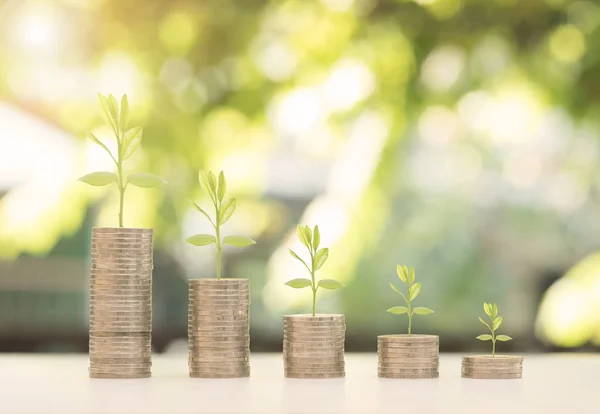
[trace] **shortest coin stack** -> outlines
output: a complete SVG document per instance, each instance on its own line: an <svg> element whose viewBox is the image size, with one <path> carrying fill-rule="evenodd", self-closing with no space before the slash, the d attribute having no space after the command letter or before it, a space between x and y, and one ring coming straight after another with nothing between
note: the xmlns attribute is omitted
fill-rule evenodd
<svg viewBox="0 0 600 414"><path fill-rule="evenodd" d="M522 378L523 360L523 356L517 356L497 355L492 357L491 355L480 355L476 356L471 356L463 357L462 362L462 377L474 379L517 379Z"/></svg>
<svg viewBox="0 0 600 414"><path fill-rule="evenodd" d="M344 346L346 329L344 315L290 315L284 317L284 332L283 349L285 377L290 378L320 379L345 377Z"/></svg>
<svg viewBox="0 0 600 414"><path fill-rule="evenodd" d="M378 376L381 378L404 379L430 379L439 377L439 337L434 335L416 335L382 335L378 336Z"/></svg>
<svg viewBox="0 0 600 414"><path fill-rule="evenodd" d="M250 376L249 349L249 307L250 303L249 294L249 279L195 279L190 281L189 288L189 303L188 320L189 376L196 378L241 378Z"/></svg>

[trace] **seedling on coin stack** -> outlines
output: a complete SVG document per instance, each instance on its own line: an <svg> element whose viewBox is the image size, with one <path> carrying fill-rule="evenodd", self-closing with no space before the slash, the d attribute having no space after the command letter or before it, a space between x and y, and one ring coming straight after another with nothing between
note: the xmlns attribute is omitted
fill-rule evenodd
<svg viewBox="0 0 600 414"><path fill-rule="evenodd" d="M491 355L484 355L463 357L462 364L462 377L466 378L481 379L517 379L522 377L522 367L523 357L519 356L496 355L496 341L506 342L513 339L507 335L500 335L496 332L503 322L503 318L498 313L498 305L490 303L484 303L483 307L485 313L488 317L490 322L486 322L483 318L479 317L479 321L489 329L490 333L477 336L477 339L483 341L492 341L492 351Z"/></svg>
<svg viewBox="0 0 600 414"><path fill-rule="evenodd" d="M300 257L297 253L290 249L290 254L306 268L310 275L310 279L306 278L293 279L284 284L296 289L310 288L312 292L312 313L308 315L284 315L284 368L285 376L289 378L307 378L320 379L345 377L344 351L345 331L345 322L344 315L335 314L331 315L316 314L316 302L317 292L319 288L334 290L344 287L341 283L332 279L322 279L317 282L316 273L327 261L329 254L329 248L320 248L321 234L318 225L312 229L308 226L297 225L297 234L302 244L307 248L309 256L308 263Z"/></svg>
<svg viewBox="0 0 600 414"><path fill-rule="evenodd" d="M408 335L411 336L412 324L412 319L414 315L428 315L434 313L434 311L426 307L413 307L412 302L419 294L421 291L421 283L415 283L415 273L413 268L411 266L410 270L405 266L397 265L397 274L400 279L405 285L407 289L407 293L406 295L401 291L391 282L389 286L403 298L407 306L395 306L387 310L387 312L397 315L407 314L408 318Z"/></svg>
<svg viewBox="0 0 600 414"><path fill-rule="evenodd" d="M497 335L496 331L501 325L503 320L502 316L498 316L498 308L496 304L484 303L484 311L490 320L489 324L479 317L479 321L488 328L491 334L484 334L477 336L477 339L483 341L492 341L492 357L495 357L496 340L504 342L512 340L511 336L505 335Z"/></svg>
<svg viewBox="0 0 600 414"><path fill-rule="evenodd" d="M413 268L398 265L396 269L398 278L406 287L406 295L391 282L390 287L404 299L406 306L394 306L386 311L392 314L397 315L407 314L408 318L408 335L378 335L378 354L379 360L378 375L382 378L391 378L414 379L435 378L439 377L439 337L434 335L412 335L412 319L414 315L428 315L435 312L429 308L413 306L413 302L421 292L421 283L415 281L415 272Z"/></svg>
<svg viewBox="0 0 600 414"><path fill-rule="evenodd" d="M191 279L189 289L188 337L189 357L189 373L191 377L202 378L235 378L250 376L249 353L249 279L221 279L222 252L224 245L242 248L256 243L248 237L230 235L222 237L222 227L230 219L236 208L236 198L226 198L227 185L224 173L220 171L218 179L213 172L200 171L199 175L200 183L212 202L214 209L214 219L196 203L192 201L193 207L208 219L216 234L197 234L187 239L188 243L197 246L215 245L217 253L216 279Z"/></svg>
<svg viewBox="0 0 600 414"><path fill-rule="evenodd" d="M319 249L320 243L320 234L319 227L315 226L313 231L309 226L298 225L297 230L297 234L301 242L308 250L310 257L310 266L296 253L293 250L289 249L290 254L297 260L303 264L310 274L311 279L301 278L294 279L285 283L286 285L296 289L300 289L310 287L312 291L312 316L315 317L316 307L316 296L319 288L334 290L344 287L344 285L337 281L332 279L322 279L317 283L315 277L317 271L324 265L328 258L329 254L329 248L323 248Z"/></svg>
<svg viewBox="0 0 600 414"><path fill-rule="evenodd" d="M95 378L144 378L151 376L152 280L153 259L152 254L153 229L123 228L125 192L129 185L146 188L166 182L154 174L137 173L124 176L124 163L137 151L142 139L142 127L129 127L129 104L126 94L121 99L120 107L114 96L99 96L102 111L113 132L116 143L116 152L112 152L106 144L90 132L88 137L106 152L115 164L116 172L94 172L79 179L83 182L98 187L116 184L119 192L119 228L94 228L92 234L90 296L90 361L89 376Z"/></svg>
<svg viewBox="0 0 600 414"><path fill-rule="evenodd" d="M123 95L119 106L115 97L111 95L107 97L99 94L99 98L104 115L112 129L117 146L116 155L107 146L91 132L88 133L89 138L96 144L106 151L114 163L117 173L107 172L95 172L80 178L79 180L92 186L99 187L116 184L119 191L119 227L123 227L124 201L126 189L130 185L145 188L155 187L160 184L166 184L165 180L155 175L146 173L136 173L126 176L124 174L124 162L133 156L142 141L142 127L129 127L129 105L127 95Z"/></svg>

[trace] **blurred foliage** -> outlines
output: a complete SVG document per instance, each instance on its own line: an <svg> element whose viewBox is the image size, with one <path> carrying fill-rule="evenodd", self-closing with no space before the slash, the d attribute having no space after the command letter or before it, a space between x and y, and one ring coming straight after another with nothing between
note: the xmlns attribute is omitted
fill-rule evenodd
<svg viewBox="0 0 600 414"><path fill-rule="evenodd" d="M423 330L450 326L475 311L483 298L498 302L504 309L522 309L505 316L511 331L528 335L534 315L536 281L547 271L562 271L599 246L597 168L600 79L595 75L600 68L600 5L590 0L368 0L208 1L174 0L166 2L65 0L48 2L8 0L0 8L0 97L83 139L87 130L101 124L94 101L96 92L130 95L134 123L144 125L144 155L136 162L165 178L171 185L162 192L131 195L137 201L131 224L156 226L160 244L188 263L191 275L206 263L181 252L181 240L193 224L187 197L197 198L197 168L226 170L232 191L246 208L232 225L271 248L262 257L268 263L255 269L257 281L267 272L264 302L273 309L285 310L290 297L279 287L296 269L286 253L296 221L320 225L332 256L322 271L349 285L329 302L329 309L347 312L349 332L359 326L372 331L389 330L396 319L375 317L394 300L386 287L397 262L412 262L428 288L424 300L440 310L424 324ZM73 233L73 210L81 205L64 203L63 234ZM100 224L113 208L116 200L106 199L99 216ZM68 192L81 191L94 203L104 193L87 193L74 184ZM32 243L19 242L22 251L44 253ZM0 230L0 246L18 237ZM294 303L294 308L307 309L308 300ZM60 227L61 220L53 215L52 225ZM265 330L274 318L264 318Z"/></svg>

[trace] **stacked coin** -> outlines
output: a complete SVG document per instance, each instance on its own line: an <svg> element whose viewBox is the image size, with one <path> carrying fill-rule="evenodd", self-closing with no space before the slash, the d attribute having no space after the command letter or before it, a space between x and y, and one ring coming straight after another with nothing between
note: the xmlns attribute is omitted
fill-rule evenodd
<svg viewBox="0 0 600 414"><path fill-rule="evenodd" d="M497 355L493 357L490 355L473 356L463 357L462 362L462 377L476 379L517 379L522 378L523 360L523 356L515 356Z"/></svg>
<svg viewBox="0 0 600 414"><path fill-rule="evenodd" d="M153 231L149 229L111 228L94 228L92 235L90 293L90 330L89 344L90 362L89 373L91 378L145 378L151 375L152 288L152 271L153 267L152 248Z"/></svg>
<svg viewBox="0 0 600 414"><path fill-rule="evenodd" d="M384 335L378 336L378 377L383 378L410 379L430 379L439 377L439 337L434 335L414 335Z"/></svg>
<svg viewBox="0 0 600 414"><path fill-rule="evenodd" d="M344 348L346 327L344 315L292 315L284 317L284 331L283 350L285 378L311 378L315 379L324 378L339 378L345 376Z"/></svg>
<svg viewBox="0 0 600 414"><path fill-rule="evenodd" d="M197 378L241 378L250 376L249 349L249 304L249 279L195 279L190 281L189 288L189 301L188 320L189 376Z"/></svg>

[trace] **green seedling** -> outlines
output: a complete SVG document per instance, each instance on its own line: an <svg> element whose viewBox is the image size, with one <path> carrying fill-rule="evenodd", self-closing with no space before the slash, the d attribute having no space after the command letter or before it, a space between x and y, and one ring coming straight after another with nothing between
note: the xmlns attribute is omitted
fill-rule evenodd
<svg viewBox="0 0 600 414"><path fill-rule="evenodd" d="M491 334L484 334L477 336L477 339L483 341L492 341L492 357L496 356L495 355L495 348L497 340L505 342L513 339L509 336L505 335L496 335L496 330L501 326L503 318L500 316L498 316L498 308L496 304L484 303L484 312L489 316L491 325L487 323L479 316L479 321L483 324L490 330Z"/></svg>
<svg viewBox="0 0 600 414"><path fill-rule="evenodd" d="M328 258L329 252L328 248L319 248L321 236L320 235L319 227L315 226L313 230L308 226L297 225L297 233L299 238L303 245L307 247L310 257L310 266L296 253L293 250L289 249L290 254L304 265L310 274L311 279L303 278L299 278L291 280L285 283L286 285L296 289L300 289L310 287L312 291L312 316L316 316L316 295L319 288L334 290L344 287L342 283L332 279L323 279L316 283L315 277L316 271L322 267Z"/></svg>
<svg viewBox="0 0 600 414"><path fill-rule="evenodd" d="M386 311L396 315L407 314L409 322L408 325L408 335L411 335L412 325L412 319L415 314L420 315L426 315L434 313L434 311L426 307L413 307L412 302L419 294L421 290L421 283L415 283L415 273L413 268L411 266L410 270L405 266L397 265L397 274L400 279L407 287L407 295L400 291L394 284L390 283L390 287L396 292L402 296L407 306L396 306L389 309Z"/></svg>
<svg viewBox="0 0 600 414"><path fill-rule="evenodd" d="M110 172L97 172L86 175L78 180L90 185L99 187L116 184L119 191L119 227L123 228L123 216L125 192L129 184L147 189L167 182L156 175L145 173L135 173L125 177L123 173L123 163L132 156L140 145L142 138L142 127L129 128L129 105L127 95L122 95L120 107L112 94L107 97L99 94L99 100L107 123L111 126L117 141L117 155L113 154L106 145L89 131L88 137L107 152L116 165L117 174Z"/></svg>
<svg viewBox="0 0 600 414"><path fill-rule="evenodd" d="M221 238L221 227L230 219L236 208L236 198L231 198L225 199L226 189L226 181L223 171L220 172L218 179L212 171L206 172L200 170L199 179L201 185L209 195L214 207L215 213L215 220L211 219L210 215L196 203L190 200L193 206L208 219L215 230L215 235L207 234L197 234L187 239L187 242L196 246L205 246L215 244L217 251L217 279L221 279L222 250L224 245L227 245L240 248L252 245L257 242L247 237L231 235Z"/></svg>

